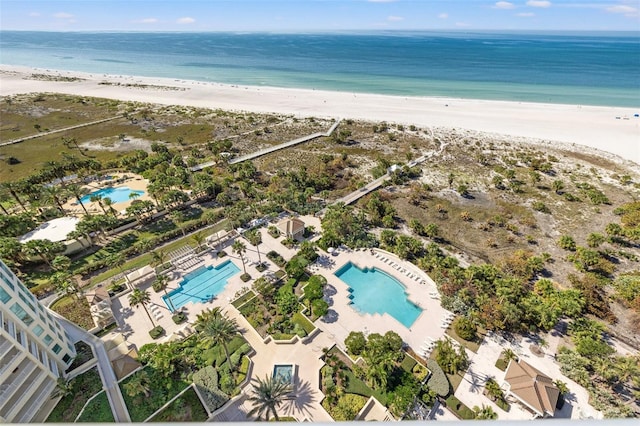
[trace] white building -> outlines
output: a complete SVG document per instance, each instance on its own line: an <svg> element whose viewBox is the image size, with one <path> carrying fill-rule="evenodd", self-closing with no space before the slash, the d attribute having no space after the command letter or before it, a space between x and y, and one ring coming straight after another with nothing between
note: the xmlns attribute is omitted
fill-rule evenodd
<svg viewBox="0 0 640 426"><path fill-rule="evenodd" d="M30 422L45 404L56 387L57 379L64 376L65 371L72 362L75 355L75 349L69 337L55 318L20 281L12 271L0 259L0 423L13 422Z"/></svg>

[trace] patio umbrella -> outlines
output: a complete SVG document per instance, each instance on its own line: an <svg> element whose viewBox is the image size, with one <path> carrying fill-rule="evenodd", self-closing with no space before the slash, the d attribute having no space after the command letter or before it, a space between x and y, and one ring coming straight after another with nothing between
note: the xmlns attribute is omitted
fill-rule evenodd
<svg viewBox="0 0 640 426"><path fill-rule="evenodd" d="M336 250L332 247L329 247L327 250L328 253L331 254Z"/></svg>

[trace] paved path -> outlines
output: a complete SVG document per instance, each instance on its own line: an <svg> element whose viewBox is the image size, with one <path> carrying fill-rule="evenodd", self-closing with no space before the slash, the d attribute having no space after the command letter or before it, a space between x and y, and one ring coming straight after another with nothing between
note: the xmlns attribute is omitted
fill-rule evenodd
<svg viewBox="0 0 640 426"><path fill-rule="evenodd" d="M102 340L52 311L51 311L58 319L74 343L81 340L91 346L98 363L98 370L103 383L103 387L106 393L116 422L132 422L123 398L105 348Z"/></svg>
<svg viewBox="0 0 640 426"><path fill-rule="evenodd" d="M85 123L68 127L39 133L12 140L5 142L0 143L0 146L3 146L15 144L29 140L53 134L67 131L75 129L94 125L113 120L118 119L124 117L121 115L116 116L108 118L87 123Z"/></svg>
<svg viewBox="0 0 640 426"><path fill-rule="evenodd" d="M234 164L254 159L267 154L286 148L311 140L320 137L329 137L337 127L341 121L341 119L337 119L335 123L325 132L318 132L305 136L277 145L259 150L243 156L235 158L229 161L229 164ZM216 164L215 160L199 164L190 168L191 171L199 171L205 168L210 167Z"/></svg>
<svg viewBox="0 0 640 426"><path fill-rule="evenodd" d="M272 341L265 343L261 336L252 328L248 322L231 304L222 310L230 318L234 318L243 331L243 336L255 350L255 354L251 356L253 367L251 371L251 380L271 375L274 364L295 364L297 368L297 378L295 388L295 397L283 403L278 410L280 416L292 416L300 421L307 420L317 422L332 422L333 420L320 403L324 397L320 390L320 368L325 364L320 358L323 354L322 349L334 345L326 333L321 332L307 343L300 341L290 344L277 344ZM247 386L244 390L244 394L250 394L253 386ZM243 406L251 410L251 403L247 401Z"/></svg>

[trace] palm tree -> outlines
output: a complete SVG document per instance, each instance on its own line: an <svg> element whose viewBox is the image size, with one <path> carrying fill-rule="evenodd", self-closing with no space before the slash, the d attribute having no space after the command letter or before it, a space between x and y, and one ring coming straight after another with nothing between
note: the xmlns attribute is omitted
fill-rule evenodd
<svg viewBox="0 0 640 426"><path fill-rule="evenodd" d="M152 264L156 267L161 267L166 264L167 260L167 254L164 250L160 249L159 249L152 251Z"/></svg>
<svg viewBox="0 0 640 426"><path fill-rule="evenodd" d="M247 274L245 264L244 256L243 256L246 251L246 245L239 240L237 238L232 245L232 251L237 254L238 254L242 262L244 274L246 275Z"/></svg>
<svg viewBox="0 0 640 426"><path fill-rule="evenodd" d="M130 379L128 383L124 384L123 388L130 397L135 397L143 393L147 399L150 395L150 381L147 371L142 370Z"/></svg>
<svg viewBox="0 0 640 426"><path fill-rule="evenodd" d="M517 354L512 350L509 348L507 348L503 350L501 354L504 360L508 363L512 360L517 360L518 358Z"/></svg>
<svg viewBox="0 0 640 426"><path fill-rule="evenodd" d="M95 194L90 197L90 201L93 203L95 203L97 202L105 215L106 213L106 211L103 202L103 196L99 194Z"/></svg>
<svg viewBox="0 0 640 426"><path fill-rule="evenodd" d="M155 291L163 290L167 301L170 307L172 312L176 311L175 307L172 302L171 298L167 292L168 278L166 275L157 275L152 286Z"/></svg>
<svg viewBox="0 0 640 426"><path fill-rule="evenodd" d="M48 186L43 186L41 190L42 196L45 201L51 203L56 204L61 212L66 215L63 205L62 200L66 198L66 192L64 188L60 186L54 185L50 185Z"/></svg>
<svg viewBox="0 0 640 426"><path fill-rule="evenodd" d="M112 199L108 197L104 197L102 200L102 201L110 213L111 213L115 218L117 213L116 211L113 207L113 203Z"/></svg>
<svg viewBox="0 0 640 426"><path fill-rule="evenodd" d="M139 288L135 288L129 296L129 301L130 305L137 308L140 304L142 306L149 318L154 328L155 328L155 324L146 306L150 301L150 297L149 293L145 290L140 290Z"/></svg>
<svg viewBox="0 0 640 426"><path fill-rule="evenodd" d="M262 265L260 253L259 249L259 245L262 243L262 239L260 231L256 229L255 229L245 233L245 237L249 242L252 245L256 247L258 255L259 261L259 265Z"/></svg>
<svg viewBox="0 0 640 426"><path fill-rule="evenodd" d="M491 400L495 401L497 399L502 399L504 395L502 390L500 386L497 382L493 377L489 377L485 383L485 389Z"/></svg>
<svg viewBox="0 0 640 426"><path fill-rule="evenodd" d="M25 212L28 212L28 210L18 195L18 192L21 192L21 188L20 183L16 182L3 182L0 186L10 195L14 198L16 202L20 205Z"/></svg>
<svg viewBox="0 0 640 426"><path fill-rule="evenodd" d="M81 199L81 198L89 192L88 189L76 184L71 184L73 185L68 185L67 188L76 199L84 211L86 216L90 216L90 215Z"/></svg>
<svg viewBox="0 0 640 426"><path fill-rule="evenodd" d="M240 333L238 325L234 319L229 319L222 314L219 308L214 308L210 316L203 325L201 332L201 334L206 342L207 341L214 345L222 345L226 356L227 362L231 371L233 371L234 367L231 362L228 350L227 342Z"/></svg>
<svg viewBox="0 0 640 426"><path fill-rule="evenodd" d="M474 405L473 410L475 414L475 419L478 420L494 420L498 418L498 415L493 410L490 406L485 406L483 403L482 407L475 406Z"/></svg>
<svg viewBox="0 0 640 426"><path fill-rule="evenodd" d="M192 235L191 239L196 243L196 248L199 252L199 250L202 246L205 239L204 233L201 231Z"/></svg>
<svg viewBox="0 0 640 426"><path fill-rule="evenodd" d="M267 375L264 380L256 377L256 382L253 386L253 394L249 396L248 400L254 403L254 408L247 414L250 416L257 414L258 420L265 414L265 420L269 420L269 414L272 414L276 421L280 421L277 412L277 408L288 396L292 390L291 385L280 380L275 380L270 376Z"/></svg>

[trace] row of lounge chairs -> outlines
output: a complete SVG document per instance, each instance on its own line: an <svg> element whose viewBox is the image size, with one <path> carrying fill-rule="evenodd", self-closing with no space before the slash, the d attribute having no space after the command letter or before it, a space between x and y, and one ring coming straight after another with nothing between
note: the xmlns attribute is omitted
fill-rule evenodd
<svg viewBox="0 0 640 426"><path fill-rule="evenodd" d="M163 318L162 311L161 311L159 306L157 305L151 305L150 310L155 320L158 321Z"/></svg>
<svg viewBox="0 0 640 426"><path fill-rule="evenodd" d="M412 272L401 266L401 265L377 252L371 252L375 257L385 263L391 266L395 269L404 274L415 281L425 285L427 284L427 281L420 277L419 275Z"/></svg>
<svg viewBox="0 0 640 426"><path fill-rule="evenodd" d="M175 263L176 268L177 268L184 270L189 269L202 262L203 262L203 258L202 260L199 256L192 256L180 260L180 261Z"/></svg>
<svg viewBox="0 0 640 426"><path fill-rule="evenodd" d="M420 356L424 358L427 359L435 346L435 342L431 337L427 337L421 346L418 352Z"/></svg>

